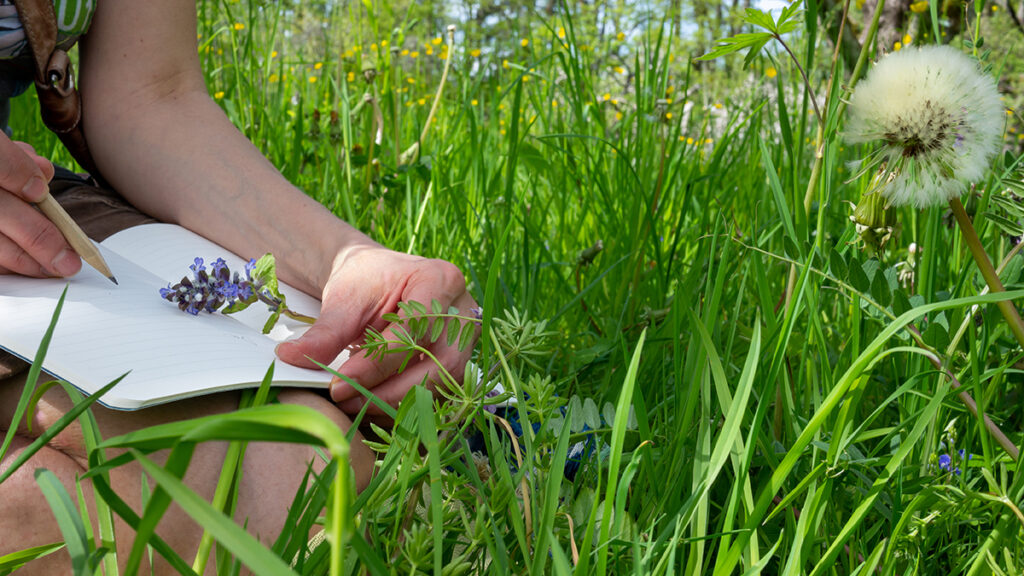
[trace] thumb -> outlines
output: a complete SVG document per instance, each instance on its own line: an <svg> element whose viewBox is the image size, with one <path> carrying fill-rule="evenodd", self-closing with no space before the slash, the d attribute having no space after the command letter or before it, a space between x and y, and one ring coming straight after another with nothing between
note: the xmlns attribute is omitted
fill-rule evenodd
<svg viewBox="0 0 1024 576"><path fill-rule="evenodd" d="M283 342L277 346L276 353L281 360L296 366L315 369L319 367L309 359L328 365L346 348L360 337L362 326L358 321L359 315L352 314L340 307L330 307L323 310L320 317L316 321L303 335L294 340Z"/></svg>

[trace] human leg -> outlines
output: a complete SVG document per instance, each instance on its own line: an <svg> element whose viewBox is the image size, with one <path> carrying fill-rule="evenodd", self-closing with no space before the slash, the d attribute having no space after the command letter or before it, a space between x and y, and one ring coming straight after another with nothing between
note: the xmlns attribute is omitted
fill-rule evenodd
<svg viewBox="0 0 1024 576"><path fill-rule="evenodd" d="M80 427L76 423L64 430L12 477L0 486L0 555L34 546L61 540L59 529L33 477L35 468L47 468L54 472L72 494L75 477L85 471L87 457ZM314 471L321 471L325 465L311 446L253 441L247 449L239 491L236 520L265 543L272 542L280 532L288 512L287 508L299 487L308 465L312 462ZM233 411L237 408L238 394L227 393L192 399L134 412L121 412L95 407L93 411L102 436L108 438L156 424ZM227 443L209 442L197 446L184 480L191 489L209 501L216 489ZM197 549L203 530L173 503L157 527L157 533L185 559L191 560ZM60 387L53 387L43 395L36 409L31 433L23 422L19 427L18 451L70 409L72 404ZM114 469L109 476L112 487L138 513L142 496L142 469L134 463ZM347 417L330 402L315 393L302 390L282 390L278 399L281 403L304 405L325 415L344 430L351 425ZM24 375L0 383L0 427L9 424L25 381ZM351 450L351 461L357 487L361 489L369 481L374 457L357 436ZM115 525L120 563L126 560L133 536L129 527L118 520ZM67 553L38 561L40 574L55 562L67 563ZM12 452L0 464L0 469L6 468L18 454ZM92 486L84 485L87 505L92 506ZM158 452L150 456L161 465L167 454ZM156 566L158 574L169 569L161 560ZM34 562L25 568L37 569Z"/></svg>

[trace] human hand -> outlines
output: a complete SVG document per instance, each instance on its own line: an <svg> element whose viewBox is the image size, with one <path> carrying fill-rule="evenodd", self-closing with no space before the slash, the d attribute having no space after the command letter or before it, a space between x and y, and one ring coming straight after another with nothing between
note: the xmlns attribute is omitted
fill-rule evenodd
<svg viewBox="0 0 1024 576"><path fill-rule="evenodd" d="M279 345L277 352L281 359L293 365L316 368L307 357L328 365L345 348L353 347L353 355L339 368L339 373L354 380L390 405L396 406L412 387L426 381L431 387L440 382L438 365L422 354L412 359L401 374L397 372L405 358L405 354L386 354L380 359L369 357L365 351L355 352L354 348L361 344L367 326L380 331L387 340L395 341L394 326L381 318L384 313L399 313L398 302L418 301L427 305L437 299L445 310L452 305L466 315L476 303L466 290L464 277L457 267L445 261L427 259L389 250L373 245L361 245L352 249L335 264L323 294L321 316L301 338ZM444 335L434 343L418 342L430 351L458 382L461 378L472 349L469 345L460 352L457 346L447 346ZM345 413L356 414L368 400L343 380L336 380L331 385L331 397ZM368 413L379 416L383 411L371 404Z"/></svg>
<svg viewBox="0 0 1024 576"><path fill-rule="evenodd" d="M0 131L0 274L12 273L36 277L71 276L81 270L81 260L54 224L34 208L33 204L42 200L48 192L48 181L53 178L54 168L49 161L37 155L31 145L10 140L4 133Z"/></svg>

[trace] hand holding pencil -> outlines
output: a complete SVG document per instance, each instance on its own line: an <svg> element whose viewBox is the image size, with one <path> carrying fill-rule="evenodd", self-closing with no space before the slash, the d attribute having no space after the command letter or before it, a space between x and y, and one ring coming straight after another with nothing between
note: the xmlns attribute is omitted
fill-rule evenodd
<svg viewBox="0 0 1024 576"><path fill-rule="evenodd" d="M80 255L114 282L113 277L93 244L50 196L47 182L53 177L53 168L49 161L37 155L30 145L11 140L0 131L0 273L12 273L35 277L65 277L75 275L81 268Z"/></svg>

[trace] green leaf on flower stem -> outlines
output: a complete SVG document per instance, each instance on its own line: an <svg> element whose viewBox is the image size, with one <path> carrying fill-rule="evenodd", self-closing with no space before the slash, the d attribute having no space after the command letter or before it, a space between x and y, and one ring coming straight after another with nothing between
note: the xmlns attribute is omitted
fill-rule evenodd
<svg viewBox="0 0 1024 576"><path fill-rule="evenodd" d="M849 266L849 274L847 280L852 287L859 292L866 293L870 290L871 283L860 262L855 259L851 259Z"/></svg>
<svg viewBox="0 0 1024 576"><path fill-rule="evenodd" d="M936 349L942 350L949 346L950 341L948 333L948 327L943 326L944 316L940 314L934 321L930 322L927 328L922 335L924 342Z"/></svg>
<svg viewBox="0 0 1024 576"><path fill-rule="evenodd" d="M274 311L270 316L265 324L263 328L263 334L269 334L280 317L281 313L280 309Z"/></svg>
<svg viewBox="0 0 1024 576"><path fill-rule="evenodd" d="M476 325L472 322L467 322L463 325L459 335L459 350L460 352L464 351L473 340L474 326Z"/></svg>
<svg viewBox="0 0 1024 576"><path fill-rule="evenodd" d="M744 66L749 66L750 62L759 54L761 50L769 41L773 39L773 34L766 32L760 32L756 33L745 33L719 40L717 45L714 50L695 59L698 60L711 60L723 56L748 48L750 49L744 61Z"/></svg>
<svg viewBox="0 0 1024 576"><path fill-rule="evenodd" d="M446 344L449 348L456 342L459 336L461 330L459 321L456 319L451 319L446 336Z"/></svg>
<svg viewBox="0 0 1024 576"><path fill-rule="evenodd" d="M887 307L892 302L892 294L887 280L884 274L876 272L873 280L871 283L871 295L874 300L883 307Z"/></svg>
<svg viewBox="0 0 1024 576"><path fill-rule="evenodd" d="M274 256L270 253L268 253L257 260L252 275L255 280L266 288L275 296L280 296L276 271L276 262Z"/></svg>
<svg viewBox="0 0 1024 576"><path fill-rule="evenodd" d="M895 290L893 294L892 306L893 312L897 317L900 316L913 308L912 304L906 294L901 290Z"/></svg>
<svg viewBox="0 0 1024 576"><path fill-rule="evenodd" d="M831 274L838 279L843 279L847 278L849 269L842 255L837 250L833 248L830 253L829 258L829 266Z"/></svg>
<svg viewBox="0 0 1024 576"><path fill-rule="evenodd" d="M445 327L445 323L442 318L435 318L432 327L431 325L430 343L436 343L440 337Z"/></svg>

